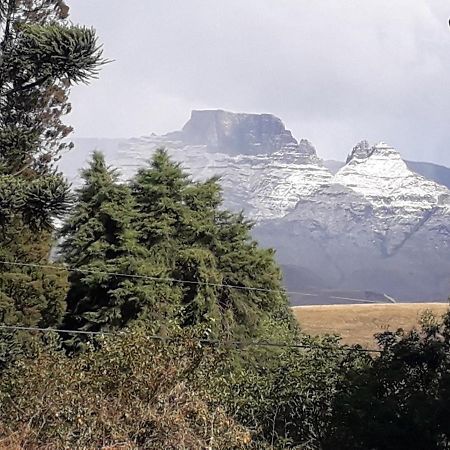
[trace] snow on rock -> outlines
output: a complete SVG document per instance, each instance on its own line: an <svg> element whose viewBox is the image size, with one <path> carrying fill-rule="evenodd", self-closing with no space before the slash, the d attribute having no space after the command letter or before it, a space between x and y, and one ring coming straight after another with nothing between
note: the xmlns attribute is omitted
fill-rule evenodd
<svg viewBox="0 0 450 450"><path fill-rule="evenodd" d="M382 142L370 148L365 146L363 152L359 146L355 147L345 166L338 171L334 177L334 182L347 187L364 197L373 206L374 214L378 219L375 230L387 237L390 236L388 248L394 248L402 243L405 238L427 222L431 216L440 212L444 213L449 210L450 202L450 191L445 187L427 179L411 171L396 150Z"/></svg>
<svg viewBox="0 0 450 450"><path fill-rule="evenodd" d="M157 148L165 147L171 156L188 170L196 180L204 180L215 175L220 176L225 198L225 206L234 210L244 209L248 217L256 221L282 217L295 207L299 199L309 195L318 188L330 182L332 175L317 156L315 148L308 140L302 139L299 144L285 128L280 119L268 114L234 114L220 111L194 111L190 119L181 132L173 132L163 136L151 136L131 140L122 146L117 157L112 163L121 169L124 178L130 178L138 168L143 166ZM242 153L235 153L241 147Z"/></svg>
<svg viewBox="0 0 450 450"><path fill-rule="evenodd" d="M431 207L449 205L448 192L447 188L429 180L409 170L406 164L402 159L399 152L382 142L367 150L366 156L362 156L360 149L356 146L346 165L337 172L334 178L334 182L344 185L363 195L372 202L375 206L388 212L396 210L397 214L401 210L407 214L430 209Z"/></svg>
<svg viewBox="0 0 450 450"><path fill-rule="evenodd" d="M197 181L219 175L224 194L224 206L235 211L244 210L246 215L257 223L254 234L262 244L276 248L279 262L295 274L294 279L302 280L301 289L314 280L312 288L371 289L407 298L439 298L450 295L450 190L410 170L397 150L384 143L372 146L364 140L354 147L345 164L334 176L324 165L312 144L304 139L297 141L278 118L269 114L236 114L218 110L214 111L194 111L183 129L161 136L155 135L120 141L110 163L120 169L124 179L130 178L139 167L145 166L157 148L165 147L171 156L190 172Z"/></svg>

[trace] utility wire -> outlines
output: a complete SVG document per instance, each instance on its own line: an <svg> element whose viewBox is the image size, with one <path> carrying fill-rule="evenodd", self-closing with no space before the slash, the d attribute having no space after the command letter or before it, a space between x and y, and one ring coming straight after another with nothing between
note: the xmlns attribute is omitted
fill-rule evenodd
<svg viewBox="0 0 450 450"><path fill-rule="evenodd" d="M184 280L168 277L159 277L133 274L117 273L115 272L99 271L87 269L71 268L64 266L45 264L30 263L12 262L0 260L0 264L25 267L42 268L72 272L86 273L91 274L119 276L117 277L144 279L159 282L170 282L191 285L198 285L218 287L229 288L240 290L295 295L314 297L320 297L320 294L309 293L297 291L289 291L263 288L242 286L229 284L207 282ZM364 303L380 303L379 301L340 296L329 296L323 295L328 298L348 301L352 301Z"/></svg>
<svg viewBox="0 0 450 450"><path fill-rule="evenodd" d="M263 347L292 348L306 349L333 350L366 353L382 353L381 350L352 347L337 347L309 344L292 344L279 342L261 341L241 341L217 339L207 339L197 338L193 340L201 344L212 345L218 345L222 344L240 347L244 346ZM119 331L113 332L58 329L56 328L45 328L26 326L0 325L0 329L20 331L53 332L63 334L67 334L90 335L94 336L99 335L114 336L123 335L126 333ZM160 335L146 335L147 338L164 342L175 343L179 342L179 339Z"/></svg>

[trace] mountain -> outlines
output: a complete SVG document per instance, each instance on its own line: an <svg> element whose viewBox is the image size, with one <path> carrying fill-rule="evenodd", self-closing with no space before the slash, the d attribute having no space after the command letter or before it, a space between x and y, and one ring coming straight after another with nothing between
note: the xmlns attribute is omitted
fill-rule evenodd
<svg viewBox="0 0 450 450"><path fill-rule="evenodd" d="M270 244L276 248L279 261L287 267L295 266L300 277L306 273L312 273L322 277L314 280L314 286L323 289L331 288L379 291L398 298L411 300L428 299L445 299L450 292L450 190L410 171L398 152L383 143L370 147L365 142L355 147L346 165L337 172L329 185L319 188L311 195L300 200L295 209L279 220L262 223L255 229L256 235L263 244Z"/></svg>
<svg viewBox="0 0 450 450"><path fill-rule="evenodd" d="M414 172L440 184L450 188L450 168L443 166L427 162L420 162L414 161L404 160L409 169ZM345 165L345 162L333 160L324 160L323 165L333 174L334 174Z"/></svg>
<svg viewBox="0 0 450 450"><path fill-rule="evenodd" d="M203 180L216 175L220 176L225 198L225 206L234 210L244 209L248 217L256 221L282 217L295 206L299 199L310 194L318 187L329 182L333 175L323 165L311 143L303 138L299 143L284 126L281 120L270 114L237 114L224 112L225 111L193 111L190 119L180 132L174 132L161 136L151 136L120 142L118 151L112 163L121 169L125 179L131 177L137 169L146 163L153 151L160 147L166 147L173 158L183 164L192 174L194 178Z"/></svg>
<svg viewBox="0 0 450 450"><path fill-rule="evenodd" d="M411 170L411 163L403 161L398 151L383 142L373 146L364 141L355 146L345 163L332 165L320 159L313 145L305 139L297 141L278 118L270 114L236 114L220 110L194 111L183 129L160 136L153 135L129 140L87 142L80 140L74 144L85 155L87 145L105 146L111 163L121 169L124 178L129 178L148 160L156 148L164 146L197 179L205 179L214 175L220 175L227 209L243 210L255 222L254 235L263 245L274 247L285 274L285 282L288 289L313 294L317 296L292 295L292 303L336 302L337 297L354 297L369 299L383 299L385 294L407 300L434 300L447 298L450 292L450 192L447 187L419 174L426 167L420 163ZM445 172L433 171L442 176Z"/></svg>
<svg viewBox="0 0 450 450"><path fill-rule="evenodd" d="M241 154L272 153L291 146L295 147L298 143L289 130L286 130L281 120L270 114L257 114L233 113L221 110L205 110L201 111L193 110L190 120L186 123L181 131L169 133L165 138L180 140L186 144L195 145L206 145L208 150L224 152L230 154Z"/></svg>

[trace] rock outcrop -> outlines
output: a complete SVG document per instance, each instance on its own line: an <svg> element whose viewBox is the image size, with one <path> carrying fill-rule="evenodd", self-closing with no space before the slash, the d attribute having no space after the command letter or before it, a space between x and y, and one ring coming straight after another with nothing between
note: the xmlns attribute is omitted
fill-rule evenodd
<svg viewBox="0 0 450 450"><path fill-rule="evenodd" d="M206 145L209 151L218 151L233 154L249 154L272 153L287 147L294 147L298 145L297 141L285 127L281 120L271 114L256 114L234 113L221 110L193 110L189 120L184 126L181 132L170 133L166 135L171 139L176 138L189 145Z"/></svg>

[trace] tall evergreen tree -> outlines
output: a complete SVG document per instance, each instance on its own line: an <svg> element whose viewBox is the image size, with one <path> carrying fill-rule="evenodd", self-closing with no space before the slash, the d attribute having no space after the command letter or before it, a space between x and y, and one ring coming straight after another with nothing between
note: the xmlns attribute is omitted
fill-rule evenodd
<svg viewBox="0 0 450 450"><path fill-rule="evenodd" d="M178 164L171 161L166 151L157 150L149 167L139 171L131 185L137 206L136 226L140 243L147 248L154 261L164 268L163 275L183 281L179 319L182 325L193 325L202 323L208 326L214 335L253 336L261 334L265 323L272 319L289 321L288 302L281 285L281 273L274 260L272 251L261 249L250 236L251 224L240 214L233 214L221 209L222 198L220 186L215 178L202 182L193 182Z"/></svg>
<svg viewBox="0 0 450 450"><path fill-rule="evenodd" d="M77 83L86 82L97 74L98 68L103 62L94 30L72 25L67 21L69 9L63 0L0 0L0 165L2 172L34 178L38 175L50 175L53 162L60 152L72 146L61 140L71 132L71 127L62 123L62 117L71 110L68 98L70 86Z"/></svg>
<svg viewBox="0 0 450 450"><path fill-rule="evenodd" d="M72 85L91 80L103 61L94 30L72 25L67 20L69 9L63 0L0 0L0 261L47 265L51 249L54 219L62 214L67 206L69 191L67 183L54 167L61 151L71 148L63 140L72 129L62 122L62 117L69 112L68 94ZM0 319L8 324L57 325L61 319L64 305L66 276L65 272L29 266L25 267L0 263Z"/></svg>
<svg viewBox="0 0 450 450"><path fill-rule="evenodd" d="M165 297L172 295L172 291L163 285L144 278L157 275L147 259L147 253L137 240L137 235L132 225L135 214L134 202L128 185L118 183L118 173L106 165L103 154L95 151L88 168L82 171L83 185L77 192L77 204L60 231L64 240L61 247L62 257L72 271L69 277L70 286L67 303L67 313L64 328L98 331L122 328L139 319L146 319L150 326L157 326L166 313L162 305ZM158 300L158 308L154 307Z"/></svg>
<svg viewBox="0 0 450 450"><path fill-rule="evenodd" d="M15 194L10 205L3 201L2 215L4 221L10 214L15 221L17 211L22 212L33 207L48 218L56 212L67 196L67 188L62 177L55 173L53 164L62 150L70 149L71 145L61 140L71 132L71 127L62 123L62 117L70 111L68 96L70 86L77 83L86 82L96 74L99 66L104 62L93 30L71 25L67 20L69 9L63 0L0 0L0 192L5 193L9 185ZM23 208L17 208L13 201L19 199ZM34 190L27 184L34 179ZM36 208L40 202L40 210Z"/></svg>
<svg viewBox="0 0 450 450"><path fill-rule="evenodd" d="M62 230L63 237L62 256L71 269L68 303L68 311L65 326L71 329L104 330L121 328L138 321L156 329L169 326L198 327L212 336L240 338L251 337L267 337L267 329L274 333L291 325L287 298L282 289L280 271L273 259L273 251L260 249L250 236L251 226L243 217L220 209L222 200L220 188L216 179L199 182L192 181L179 165L171 161L165 150L158 150L154 156L150 166L139 171L130 186L118 183L117 173L107 167L101 154L95 153L89 167L82 174L85 183L77 193L77 204Z"/></svg>

